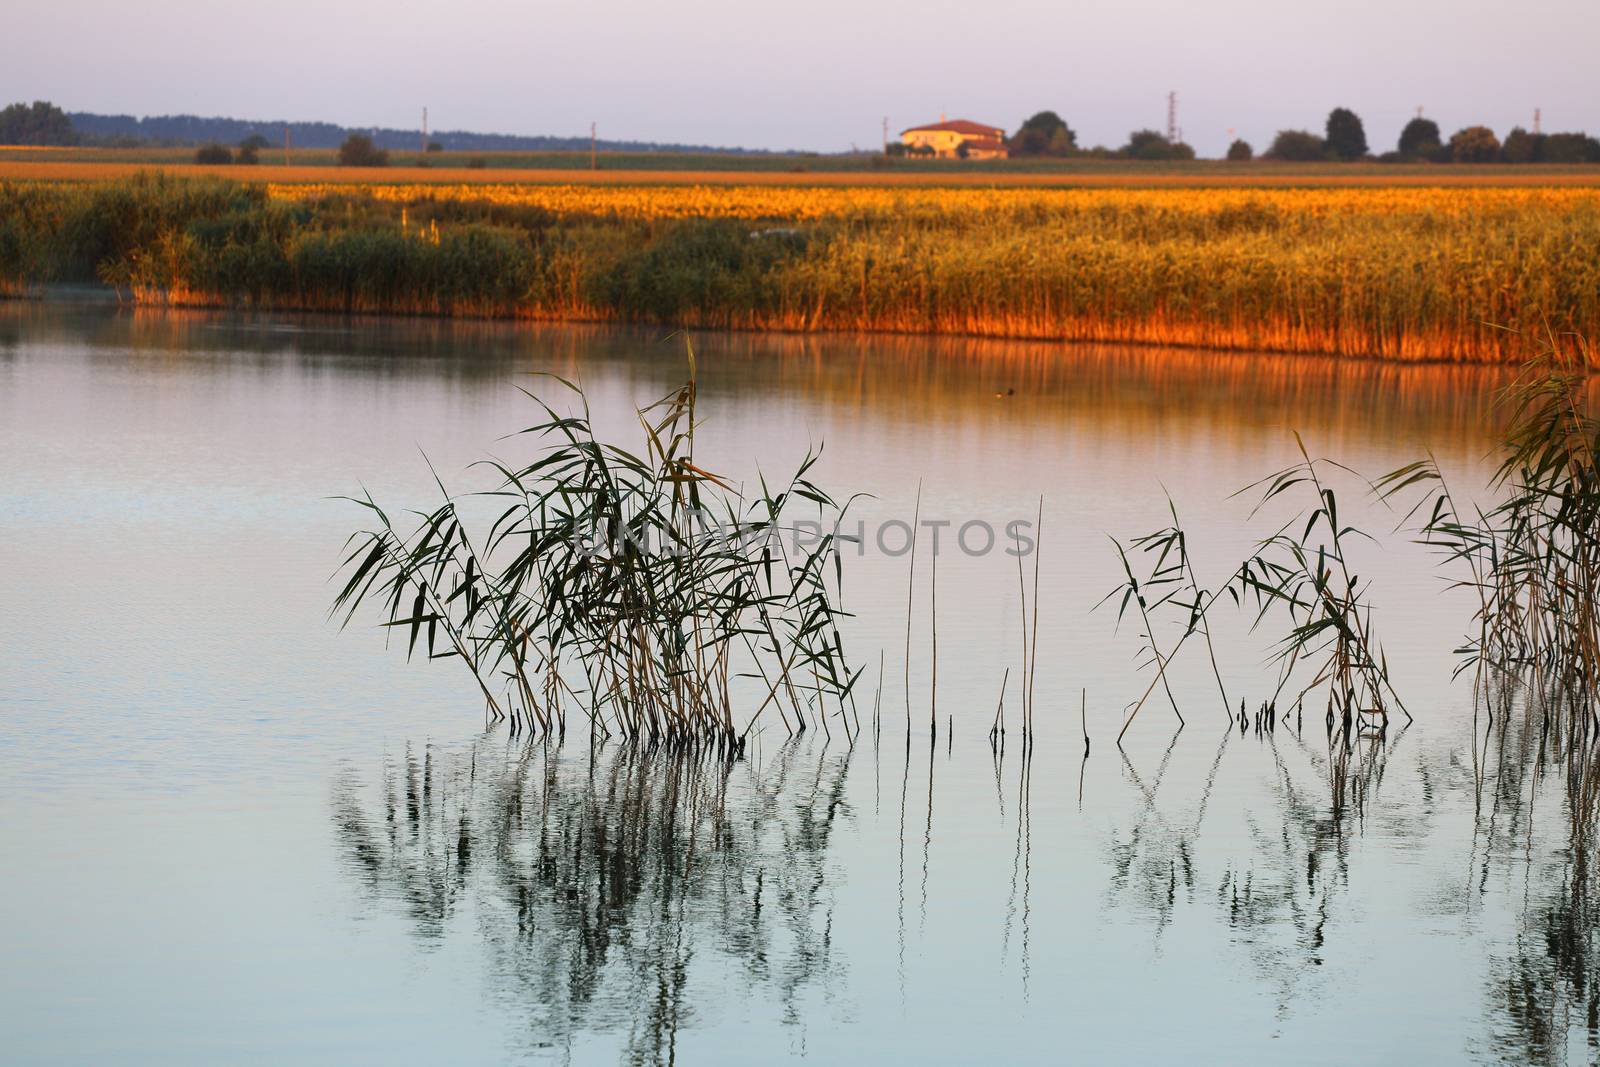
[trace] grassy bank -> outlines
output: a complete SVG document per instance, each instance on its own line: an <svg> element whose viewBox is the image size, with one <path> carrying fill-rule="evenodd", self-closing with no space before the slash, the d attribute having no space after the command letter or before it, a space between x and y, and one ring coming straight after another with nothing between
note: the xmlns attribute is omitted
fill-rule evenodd
<svg viewBox="0 0 1600 1067"><path fill-rule="evenodd" d="M740 186L272 185L143 175L101 184L0 183L0 285L101 279L144 301L452 315L635 320L694 326L802 330L837 329L1151 342L1396 358L1492 361L1522 358L1526 341L1501 327L1600 333L1600 191L1579 188L1163 189L1044 189Z"/></svg>

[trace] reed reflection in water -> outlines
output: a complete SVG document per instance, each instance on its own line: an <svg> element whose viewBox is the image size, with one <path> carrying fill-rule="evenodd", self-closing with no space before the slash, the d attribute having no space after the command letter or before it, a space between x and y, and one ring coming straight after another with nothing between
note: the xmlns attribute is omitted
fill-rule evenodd
<svg viewBox="0 0 1600 1067"><path fill-rule="evenodd" d="M826 854L835 829L849 814L844 801L848 753L805 753L793 743L759 765L618 744L581 753L492 736L462 750L409 749L385 764L376 787L364 787L354 770L340 777L334 791L334 820L349 868L379 901L402 909L422 942L451 936L458 913L472 911L489 968L505 999L527 1015L528 1046L569 1052L590 1034L614 1035L627 1062L672 1062L680 1027L735 1005L752 990L779 1009L785 1025L803 1026L811 1003L838 996L845 973L831 936L834 892Z"/></svg>
<svg viewBox="0 0 1600 1067"><path fill-rule="evenodd" d="M1181 729L1159 743L1082 755L1063 745L993 747L966 736L910 746L873 730L854 746L795 740L735 762L625 745L562 747L491 734L463 747L407 746L371 777L349 767L334 784L332 812L344 866L364 897L406 920L419 947L474 942L498 1007L518 1019L522 1055L664 1064L685 1057L690 1035L746 1027L831 1059L838 1033L860 1028L867 1048L927 1019L930 980L958 966L993 999L973 1006L1023 1019L1012 1053L1036 1060L1058 1045L1048 1020L1065 998L1086 996L1108 954L1160 962L1196 937L1218 945L1215 974L1239 973L1232 995L1267 998L1282 1029L1315 1028L1327 1005L1363 1002L1349 985L1405 947L1378 944L1372 924L1390 901L1408 902L1406 939L1451 929L1469 954L1484 950L1480 999L1439 1014L1427 991L1391 1009L1422 1024L1421 1042L1459 1041L1462 1058L1496 1062L1587 1063L1600 1051L1600 928L1591 826L1560 767L1566 757L1528 716L1500 715L1454 745L1440 745L1405 728L1347 738L1317 722ZM992 948L960 961L943 958L941 916L954 906ZM865 939L840 934L837 917L848 908L898 920ZM1212 1035L1219 1053L1265 1036L1246 1009L1235 1032ZM861 848L890 844L890 879L857 868ZM1348 1055L1398 1047L1378 1016ZM1178 1047L1153 1033L1128 1039L1131 1058ZM1089 873L1098 887L1088 908L1075 906L1068 882ZM1454 1013L1471 1022L1457 1035L1433 1031ZM1080 1020L1090 1049L1107 1038ZM1087 772L1083 811L1077 810L1078 772Z"/></svg>

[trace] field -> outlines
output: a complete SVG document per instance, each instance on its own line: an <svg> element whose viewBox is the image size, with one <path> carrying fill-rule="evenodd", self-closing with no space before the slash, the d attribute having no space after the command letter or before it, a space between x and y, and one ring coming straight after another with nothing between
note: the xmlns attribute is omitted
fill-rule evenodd
<svg viewBox="0 0 1600 1067"><path fill-rule="evenodd" d="M200 166L190 148L0 148L0 179L71 181L112 179L154 169L182 177L208 176L279 183L441 184L746 184L931 186L1288 187L1311 186L1600 186L1600 165L1497 165L1447 166L1420 164L1251 162L1244 165L1217 161L1143 162L1086 158L985 161L886 160L880 155L733 155L652 153L601 153L592 169L588 153L526 152L472 153L391 153L391 166L367 169L338 167L334 150L295 150L287 166L281 149L264 149L258 165Z"/></svg>
<svg viewBox="0 0 1600 1067"><path fill-rule="evenodd" d="M353 181L351 170L322 169L340 180L229 181L148 174L97 182L0 181L0 287L20 292L50 281L102 280L135 300L179 304L549 319L634 320L681 326L803 331L846 330L1125 341L1415 360L1498 361L1522 358L1545 328L1600 336L1600 190L1577 184L1460 186L1342 181L1342 187L1128 187L1051 188L1037 176L1022 187L887 180L796 184L789 175L736 175L726 181L576 182L553 170L536 183L401 182L404 172L386 169L383 182ZM282 168L256 168L253 178L290 178Z"/></svg>

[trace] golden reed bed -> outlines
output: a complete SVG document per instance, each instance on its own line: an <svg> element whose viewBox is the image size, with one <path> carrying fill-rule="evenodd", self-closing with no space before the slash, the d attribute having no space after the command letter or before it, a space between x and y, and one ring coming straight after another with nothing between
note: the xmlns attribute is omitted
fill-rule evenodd
<svg viewBox="0 0 1600 1067"><path fill-rule="evenodd" d="M1600 338L1600 188L1578 185L1133 188L784 184L784 175L720 174L701 184L662 183L355 181L346 169L336 182L194 182L159 173L103 182L0 182L0 230L15 229L16 265L0 272L11 284L88 274L154 303L553 320L640 321L674 326L797 331L855 331L1145 343L1418 361L1517 362L1550 330ZM262 167L252 177L281 177L284 169Z"/></svg>
<svg viewBox="0 0 1600 1067"><path fill-rule="evenodd" d="M1163 212L1200 222L1263 207L1300 223L1343 217L1427 218L1444 222L1484 213L1566 209L1600 204L1600 187L1320 187L1316 188L1180 187L1169 188L911 187L891 185L840 185L810 186L752 182L652 185L555 182L490 185L445 182L374 184L344 182L269 182L266 189L274 199L303 201L359 195L402 206L437 201L479 202L540 208L562 216L601 216L634 219L730 218L781 222L871 216L878 222L904 219L909 223L971 222L992 217L997 227L1034 223L1043 229L1068 216L1098 215L1102 221L1129 211Z"/></svg>

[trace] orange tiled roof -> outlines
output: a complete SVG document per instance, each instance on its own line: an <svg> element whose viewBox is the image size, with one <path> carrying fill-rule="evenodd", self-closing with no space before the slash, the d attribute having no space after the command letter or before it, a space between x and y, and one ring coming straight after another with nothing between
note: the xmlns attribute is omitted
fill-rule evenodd
<svg viewBox="0 0 1600 1067"><path fill-rule="evenodd" d="M913 127L901 132L906 133L921 131L946 131L970 135L978 137L993 137L1002 128L959 119Z"/></svg>

